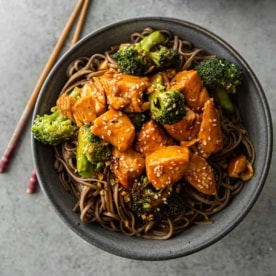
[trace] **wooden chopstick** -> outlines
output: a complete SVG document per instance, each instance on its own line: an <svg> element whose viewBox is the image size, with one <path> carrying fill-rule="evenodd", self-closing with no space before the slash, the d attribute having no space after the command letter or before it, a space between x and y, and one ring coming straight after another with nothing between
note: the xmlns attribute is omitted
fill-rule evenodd
<svg viewBox="0 0 276 276"><path fill-rule="evenodd" d="M0 173L4 172L11 158L15 148L17 146L19 139L32 112L42 85L53 66L59 54L73 24L83 5L84 0L79 0L74 9L68 21L67 22L65 27L45 67L31 95L15 129L8 144L4 153L0 161Z"/></svg>
<svg viewBox="0 0 276 276"><path fill-rule="evenodd" d="M71 43L73 46L79 39L82 29L85 19L88 9L90 2L90 0L84 0L84 1L79 18L76 29L74 33ZM36 191L37 183L37 179L36 172L37 171L33 170L31 176L27 185L26 193L31 194L35 192ZM79 2L81 2L80 0Z"/></svg>
<svg viewBox="0 0 276 276"><path fill-rule="evenodd" d="M84 0L84 2L80 15L75 32L74 33L73 40L72 38L71 44L74 45L79 39L83 26L86 16L90 2L90 0Z"/></svg>
<svg viewBox="0 0 276 276"><path fill-rule="evenodd" d="M36 191L37 183L37 177L36 172L37 171L33 170L27 186L26 193L31 194L35 192Z"/></svg>

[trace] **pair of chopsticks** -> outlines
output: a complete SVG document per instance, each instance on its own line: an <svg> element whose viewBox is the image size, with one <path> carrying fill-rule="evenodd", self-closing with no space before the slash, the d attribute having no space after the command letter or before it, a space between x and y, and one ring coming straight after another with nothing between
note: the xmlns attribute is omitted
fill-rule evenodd
<svg viewBox="0 0 276 276"><path fill-rule="evenodd" d="M11 159L15 149L24 130L27 122L30 117L34 107L41 88L46 78L56 61L58 56L60 53L65 41L69 34L76 19L79 14L79 19L73 36L71 44L75 44L79 39L88 9L89 8L90 0L79 0L76 5L69 19L66 24L64 29L56 45L53 50L49 59L43 70L22 114L16 127L7 146L5 151L0 161L0 173L3 173L6 169ZM27 188L27 192L32 194L35 190L36 186L36 175L34 170L31 177Z"/></svg>

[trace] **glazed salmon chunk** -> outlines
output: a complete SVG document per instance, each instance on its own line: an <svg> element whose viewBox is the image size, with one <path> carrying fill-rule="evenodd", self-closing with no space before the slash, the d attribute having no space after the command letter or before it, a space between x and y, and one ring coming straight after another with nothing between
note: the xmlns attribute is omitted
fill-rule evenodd
<svg viewBox="0 0 276 276"><path fill-rule="evenodd" d="M194 112L189 108L186 108L186 113L184 117L179 121L175 123L171 124L164 124L163 126L168 134L176 140L179 141L189 140L189 141L193 139L198 136L197 135L200 127L201 116L198 114Z"/></svg>
<svg viewBox="0 0 276 276"><path fill-rule="evenodd" d="M106 104L105 95L102 86L98 83L93 81L89 81L84 84L82 88L79 87L75 87L72 92L68 94L66 93L60 96L57 101L57 106L59 110L64 116L68 118L74 122L79 126L86 124L92 124L96 117L106 111Z"/></svg>
<svg viewBox="0 0 276 276"><path fill-rule="evenodd" d="M144 155L146 155L152 152L161 148L169 145L172 144L172 140L168 138L165 133L161 127L159 127L155 121L151 120L150 120L143 124L143 125L141 129L137 134L135 147L137 151Z"/></svg>
<svg viewBox="0 0 276 276"><path fill-rule="evenodd" d="M92 128L92 133L97 136L106 141L121 151L125 151L132 146L135 136L135 129L131 121L128 116L122 112L113 109L112 108L95 119Z"/></svg>
<svg viewBox="0 0 276 276"><path fill-rule="evenodd" d="M141 77L137 76L118 73L113 70L108 70L107 72L98 78L102 85L105 91L108 103L112 107L115 109L120 110L124 109L125 112L144 112L144 107L143 96L147 89L149 85L149 81L147 77Z"/></svg>
<svg viewBox="0 0 276 276"><path fill-rule="evenodd" d="M57 100L56 105L60 113L67 118L75 122L72 109L76 101L77 100L73 97L65 93L66 94L61 95Z"/></svg>
<svg viewBox="0 0 276 276"><path fill-rule="evenodd" d="M198 72L194 70L185 70L178 72L173 78L170 83L170 89L173 90L178 90L180 91L184 94L185 100L186 105L194 111L199 112L200 112L203 107L205 103L209 98L209 95L206 89L203 85L201 78L199 76Z"/></svg>
<svg viewBox="0 0 276 276"><path fill-rule="evenodd" d="M112 171L118 179L121 184L126 188L130 188L132 183L135 178L139 176L144 172L145 166L145 159L138 153L133 149L131 148L126 151L123 152L118 150L119 149L114 148L112 154L112 158L111 169Z"/></svg>
<svg viewBox="0 0 276 276"><path fill-rule="evenodd" d="M208 164L207 160L198 154L196 153L191 153L190 156L189 162L187 168L184 173L184 177L187 181L189 183L196 189L201 192L205 194L211 195L215 195L217 193L215 177L211 166Z"/></svg>
<svg viewBox="0 0 276 276"><path fill-rule="evenodd" d="M81 97L87 96L91 96L94 98L95 104L95 111L97 115L97 116L105 112L107 107L106 103L106 99L104 90L101 84L96 77L95 79L94 77L93 81L87 81L82 88L81 93Z"/></svg>
<svg viewBox="0 0 276 276"><path fill-rule="evenodd" d="M94 97L90 95L91 96L80 97L77 99L72 108L72 112L75 123L76 121L77 126L80 126L86 124L92 124L96 117L97 116L95 106L96 105Z"/></svg>
<svg viewBox="0 0 276 276"><path fill-rule="evenodd" d="M204 157L208 157L212 154L217 152L223 148L223 136L220 121L219 114L214 104L214 98L209 98L204 105L203 110L202 119L198 135L200 152Z"/></svg>
<svg viewBox="0 0 276 276"><path fill-rule="evenodd" d="M189 162L189 149L185 147L180 146L176 146L168 146L155 151L146 156L146 172L149 180L156 189L162 189L168 185L172 185L178 181L183 177Z"/></svg>

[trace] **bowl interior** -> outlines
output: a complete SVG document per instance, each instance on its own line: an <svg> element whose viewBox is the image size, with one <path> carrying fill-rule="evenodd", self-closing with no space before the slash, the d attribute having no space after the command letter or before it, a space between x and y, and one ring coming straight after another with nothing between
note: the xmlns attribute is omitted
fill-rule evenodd
<svg viewBox="0 0 276 276"><path fill-rule="evenodd" d="M250 210L262 189L269 169L272 149L272 125L268 105L263 91L256 77L248 65L234 49L223 40L204 28L188 22L170 18L147 17L121 21L105 27L92 33L84 38L62 56L49 75L43 86L35 107L34 116L48 112L50 107L54 105L60 91L66 81L66 67L75 59L82 56L89 56L95 53L102 53L113 45L128 41L131 33L142 30L146 27L151 27L155 29L168 29L183 39L189 40L196 46L204 49L208 52L224 57L243 67L245 72L245 79L242 90L237 100L244 123L255 146L256 158L254 165L256 172L254 177L234 199L230 206L213 217L214 224L193 227L181 234L169 240L163 241L150 240L134 237L128 237L121 234L107 231L94 224L84 225L80 222L78 214L71 212L76 200L64 190L53 167L54 159L54 152L52 147L43 145L32 139L33 155L40 185L59 216L73 231L93 245L111 253L128 258L144 260L155 260L170 259L187 255L204 248L220 239L233 229L245 216Z"/></svg>

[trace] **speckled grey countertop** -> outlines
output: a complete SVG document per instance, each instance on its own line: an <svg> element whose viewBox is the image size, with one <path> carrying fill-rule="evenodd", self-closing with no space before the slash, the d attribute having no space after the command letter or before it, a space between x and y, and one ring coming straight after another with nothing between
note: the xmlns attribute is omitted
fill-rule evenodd
<svg viewBox="0 0 276 276"><path fill-rule="evenodd" d="M275 275L276 267L276 222L275 155L273 156L271 168L265 187L256 204L246 218L233 231L220 241L206 249L192 255L174 260L158 262L149 262L130 260L115 256L93 247L69 230L54 212L44 194L39 189L36 194L29 195L24 192L33 167L30 140L30 125L29 123L6 173L0 175L0 275L123 275L197 275L249 275L254 276ZM275 124L276 107L276 64L275 60L276 46L276 0L215 0L211 1L195 0L141 0L134 5L133 1L119 0L92 1L82 36L113 21L139 16L166 16L184 19L205 27L223 38L229 43L244 57L255 72L264 89L270 105L273 124ZM26 0L22 1L10 0L0 2L0 30L1 38L0 49L1 95L0 118L0 155L4 152L6 146L43 68L76 2L65 0L54 1L44 0Z"/></svg>

